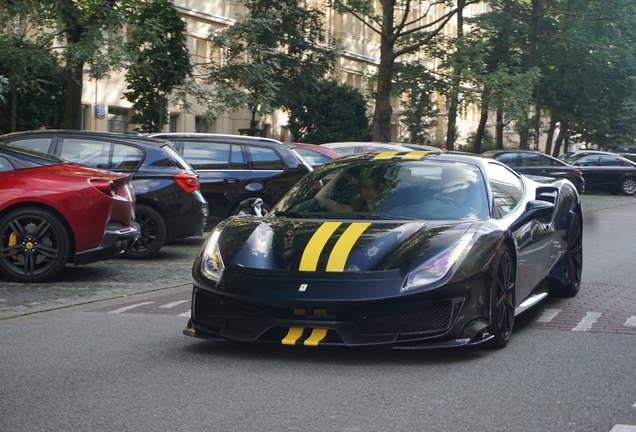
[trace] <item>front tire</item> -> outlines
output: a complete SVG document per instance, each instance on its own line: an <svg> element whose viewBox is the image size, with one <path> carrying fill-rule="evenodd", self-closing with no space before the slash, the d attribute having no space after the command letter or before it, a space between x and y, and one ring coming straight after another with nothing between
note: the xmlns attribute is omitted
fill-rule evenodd
<svg viewBox="0 0 636 432"><path fill-rule="evenodd" d="M490 307L491 323L487 331L494 337L489 341L489 345L494 348L504 348L508 343L511 337L514 324L515 312L515 270L510 251L508 247L503 245L496 262L495 271L491 288L490 299Z"/></svg>
<svg viewBox="0 0 636 432"><path fill-rule="evenodd" d="M570 228L568 234L568 246L565 259L565 276L566 284L558 288L552 290L551 294L557 297L573 297L577 295L580 287L583 263L582 242L582 227L581 220L577 214L573 212L570 224Z"/></svg>
<svg viewBox="0 0 636 432"><path fill-rule="evenodd" d="M138 204L135 209L136 216L135 220L140 226L140 235L134 243L129 251L122 255L126 258L131 259L150 259L156 256L165 243L167 235L166 223L160 213L151 207L143 204Z"/></svg>
<svg viewBox="0 0 636 432"><path fill-rule="evenodd" d="M623 179L620 185L620 192L624 195L631 196L635 194L636 192L636 179L629 177L624 179Z"/></svg>
<svg viewBox="0 0 636 432"><path fill-rule="evenodd" d="M8 279L18 282L27 283L42 282L50 279L59 273L68 261L70 250L70 242L68 230L57 216L49 211L35 207L33 208L24 208L12 211L0 220L0 270Z"/></svg>

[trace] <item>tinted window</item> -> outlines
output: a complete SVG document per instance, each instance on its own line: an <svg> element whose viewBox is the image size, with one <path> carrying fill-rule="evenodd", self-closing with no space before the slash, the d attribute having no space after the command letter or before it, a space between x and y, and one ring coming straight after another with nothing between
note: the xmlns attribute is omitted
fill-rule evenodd
<svg viewBox="0 0 636 432"><path fill-rule="evenodd" d="M587 156L589 157L585 157L581 158L573 163L574 165L583 166L597 166L598 164L598 159L600 159L596 156Z"/></svg>
<svg viewBox="0 0 636 432"><path fill-rule="evenodd" d="M253 169L258 170L281 170L285 168L284 164L276 152L272 149L260 147L246 146Z"/></svg>
<svg viewBox="0 0 636 432"><path fill-rule="evenodd" d="M342 155L351 155L355 154L356 150L356 147L354 146L350 146L352 147L341 147L333 148L335 151Z"/></svg>
<svg viewBox="0 0 636 432"><path fill-rule="evenodd" d="M10 162L5 158L1 156L0 157L0 172L3 171L10 171L14 169L14 168Z"/></svg>
<svg viewBox="0 0 636 432"><path fill-rule="evenodd" d="M184 158L169 144L164 144L161 148L168 157L170 161L171 161L179 168L186 170L193 169Z"/></svg>
<svg viewBox="0 0 636 432"><path fill-rule="evenodd" d="M243 152L242 145L232 145L231 149L230 160L230 168L235 169L245 169L245 158Z"/></svg>
<svg viewBox="0 0 636 432"><path fill-rule="evenodd" d="M493 217L498 218L503 217L512 211L518 204L522 198L523 192L521 181L516 175L505 168L495 164L488 164L487 169L490 180L490 185L493 196Z"/></svg>
<svg viewBox="0 0 636 432"><path fill-rule="evenodd" d="M296 147L295 150L313 167L321 165L327 162L331 159L325 155L316 151L309 149Z"/></svg>
<svg viewBox="0 0 636 432"><path fill-rule="evenodd" d="M600 159L600 163L599 164L603 166L629 166L629 164L617 158L613 157L602 156Z"/></svg>
<svg viewBox="0 0 636 432"><path fill-rule="evenodd" d="M66 160L92 166L107 169L109 165L109 160L111 148L111 142L87 139L68 138L63 140L60 157Z"/></svg>
<svg viewBox="0 0 636 432"><path fill-rule="evenodd" d="M140 149L127 145L115 143L113 147L113 153L110 165L110 169L119 170L134 170L138 169L142 162L143 154Z"/></svg>
<svg viewBox="0 0 636 432"><path fill-rule="evenodd" d="M48 153L49 151L50 145L52 141L52 138L27 138L29 139L24 139L13 141L10 143L18 146L30 149L36 151L44 153Z"/></svg>
<svg viewBox="0 0 636 432"><path fill-rule="evenodd" d="M222 143L213 143L193 141L184 141L183 156L195 169L228 169L229 165L231 145Z"/></svg>
<svg viewBox="0 0 636 432"><path fill-rule="evenodd" d="M504 153L506 154L497 155L495 159L508 166L512 167L516 167L518 163L517 160L517 154L515 153Z"/></svg>
<svg viewBox="0 0 636 432"><path fill-rule="evenodd" d="M545 162L541 156L542 155L530 153L522 153L521 156L521 166L525 167L538 166L546 166Z"/></svg>

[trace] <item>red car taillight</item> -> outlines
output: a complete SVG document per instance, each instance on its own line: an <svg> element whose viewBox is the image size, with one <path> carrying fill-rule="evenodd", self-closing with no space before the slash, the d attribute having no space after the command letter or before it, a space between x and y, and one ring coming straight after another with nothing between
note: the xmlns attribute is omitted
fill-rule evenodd
<svg viewBox="0 0 636 432"><path fill-rule="evenodd" d="M578 169L574 169L574 173L580 176L584 176L583 175L582 171Z"/></svg>
<svg viewBox="0 0 636 432"><path fill-rule="evenodd" d="M111 197L116 196L116 187L113 181L109 180L101 179L90 179L89 181L92 186L101 192Z"/></svg>
<svg viewBox="0 0 636 432"><path fill-rule="evenodd" d="M197 176L191 174L181 173L174 176L176 181L180 186L186 193L190 193L194 192L199 189L199 181Z"/></svg>

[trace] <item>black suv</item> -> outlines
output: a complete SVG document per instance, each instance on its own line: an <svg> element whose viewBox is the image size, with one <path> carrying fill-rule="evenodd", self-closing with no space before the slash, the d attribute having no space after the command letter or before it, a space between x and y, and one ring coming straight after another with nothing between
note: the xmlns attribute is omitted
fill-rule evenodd
<svg viewBox="0 0 636 432"><path fill-rule="evenodd" d="M208 227L212 227L222 220L239 212L240 208L239 203L246 198L259 197L264 201L263 209L269 211L284 194L300 179L313 170L292 147L272 139L232 135L196 133L158 133L149 136L171 140L175 149L198 171L203 195L209 204L210 212Z"/></svg>
<svg viewBox="0 0 636 432"><path fill-rule="evenodd" d="M167 240L171 240L202 235L208 213L208 206L199 189L199 181L196 171L170 146L168 141L129 135L83 131L69 131L44 130L40 131L18 132L0 136L0 141L46 153L77 163L121 172L134 173L131 181L136 197L136 221L141 225L141 235L124 257L136 259L146 259L154 257Z"/></svg>

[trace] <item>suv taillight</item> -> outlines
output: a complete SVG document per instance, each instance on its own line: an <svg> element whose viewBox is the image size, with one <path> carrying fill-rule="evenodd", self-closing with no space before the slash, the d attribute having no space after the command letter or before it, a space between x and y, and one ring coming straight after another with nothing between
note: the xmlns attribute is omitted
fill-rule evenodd
<svg viewBox="0 0 636 432"><path fill-rule="evenodd" d="M174 176L176 181L180 186L186 193L190 193L194 192L199 189L199 181L197 176L191 174L181 173Z"/></svg>
<svg viewBox="0 0 636 432"><path fill-rule="evenodd" d="M101 192L113 198L116 194L116 188L114 182L110 180L100 179L90 179L90 184L95 188Z"/></svg>
<svg viewBox="0 0 636 432"><path fill-rule="evenodd" d="M574 173L580 176L583 176L583 174L581 170L579 169L574 169Z"/></svg>

